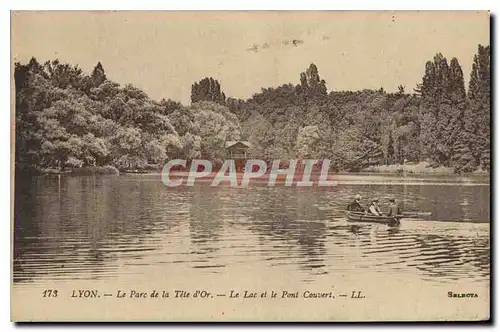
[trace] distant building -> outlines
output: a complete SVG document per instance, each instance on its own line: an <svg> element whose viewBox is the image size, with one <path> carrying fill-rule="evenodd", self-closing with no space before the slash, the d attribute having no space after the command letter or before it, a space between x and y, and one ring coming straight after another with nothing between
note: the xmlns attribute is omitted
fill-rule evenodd
<svg viewBox="0 0 500 332"><path fill-rule="evenodd" d="M242 171L247 158L247 152L251 145L248 141L228 141L225 146L227 151L228 158L234 160L237 171Z"/></svg>
<svg viewBox="0 0 500 332"><path fill-rule="evenodd" d="M228 154L229 159L246 159L247 157L247 152L251 145L252 144L247 141L228 141L225 146Z"/></svg>

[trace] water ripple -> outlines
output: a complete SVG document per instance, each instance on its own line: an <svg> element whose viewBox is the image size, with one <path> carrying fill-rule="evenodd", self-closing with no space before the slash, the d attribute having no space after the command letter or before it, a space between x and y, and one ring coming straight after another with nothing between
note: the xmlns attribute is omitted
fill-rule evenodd
<svg viewBox="0 0 500 332"><path fill-rule="evenodd" d="M489 223L460 222L464 220L489 221L489 188L485 183L465 182L467 186L450 181L445 186L435 185L436 179L418 182L380 184L380 176L373 182L346 177L343 185L330 191L314 188L302 190L260 186L250 187L246 190L200 186L189 188L166 188L152 179L130 177L104 178L67 178L59 182L41 178L16 199L14 246L14 282L19 283L44 283L48 280L115 279L139 280L146 275L190 274L194 278L215 274L261 271L270 277L275 269L299 281L313 282L318 278L340 273L360 276L374 272L402 276L418 276L421 281L438 283L466 278L478 282L488 282L490 270ZM344 208L354 194L359 192L366 197L384 194L398 199L406 209L432 212L432 220L407 219L397 229L382 225L349 223L344 217Z"/></svg>

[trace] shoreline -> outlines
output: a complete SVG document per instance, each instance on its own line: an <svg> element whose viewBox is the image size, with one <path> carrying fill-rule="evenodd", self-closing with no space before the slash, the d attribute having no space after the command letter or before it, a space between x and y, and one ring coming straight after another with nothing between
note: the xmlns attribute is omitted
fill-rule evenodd
<svg viewBox="0 0 500 332"><path fill-rule="evenodd" d="M418 163L399 164L387 165L383 165L371 166L360 171L360 173L387 174L397 174L403 177L407 176L422 175L450 176L463 177L485 176L490 175L489 171L478 169L472 172L468 172L456 173L452 167L446 167L442 166L434 168L427 162L420 162Z"/></svg>
<svg viewBox="0 0 500 332"><path fill-rule="evenodd" d="M483 170L477 170L472 172L462 173L455 173L451 167L442 167L435 168L429 167L427 163L423 162L422 163L401 165L402 164L372 166L355 172L343 171L336 172L332 171L328 171L328 180L333 180L332 176L345 175L388 176L401 178L405 178L429 176L443 176L455 178L470 178L491 176L490 172ZM137 169L125 170L121 170L109 165L101 166L84 167L76 169L71 169L63 171L54 169L36 170L22 170L16 169L15 172L21 174L27 174L33 176L49 176L53 175L64 176L126 175L138 175L161 174L161 169L157 169L141 170ZM169 173L176 177L188 177L189 170L184 171L178 170L173 170ZM311 173L311 181L318 180L320 173L318 170ZM267 172L259 178L252 178L252 181L268 179L270 172ZM294 181L302 179L302 170L298 170L294 177ZM212 172L204 179L213 179L217 174L217 172ZM239 180L244 172L240 171L236 173ZM278 180L286 175L279 174Z"/></svg>

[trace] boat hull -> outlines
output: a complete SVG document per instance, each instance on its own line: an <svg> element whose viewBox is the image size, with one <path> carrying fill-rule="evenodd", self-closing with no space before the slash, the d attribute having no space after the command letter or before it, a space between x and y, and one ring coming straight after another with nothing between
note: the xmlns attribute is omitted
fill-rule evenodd
<svg viewBox="0 0 500 332"><path fill-rule="evenodd" d="M346 213L347 217L348 220L352 222L365 222L385 224L391 225L395 225L399 224L402 217L403 216L396 216L392 217L384 216L378 216L372 215L356 212L347 211Z"/></svg>

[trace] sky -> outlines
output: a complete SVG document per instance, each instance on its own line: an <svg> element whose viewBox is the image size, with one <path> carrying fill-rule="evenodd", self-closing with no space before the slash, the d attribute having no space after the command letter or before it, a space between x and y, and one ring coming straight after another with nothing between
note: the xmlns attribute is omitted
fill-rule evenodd
<svg viewBox="0 0 500 332"><path fill-rule="evenodd" d="M396 91L399 85L405 86L407 92L411 92L421 80L426 62L439 52L450 60L455 57L460 61L467 82L478 44L489 45L489 12L305 12L104 12L14 12L11 17L11 49L13 61L27 62L33 55L40 63L57 58L62 62L77 64L86 72L90 72L98 61L102 63L108 78L122 84L130 83L143 90L153 99L169 98L189 105L191 85L205 77L213 77L219 81L227 97L247 98L263 89L289 83L298 84L300 75L311 63L317 64L320 76L326 81L328 91L374 89L384 88L388 92Z"/></svg>

